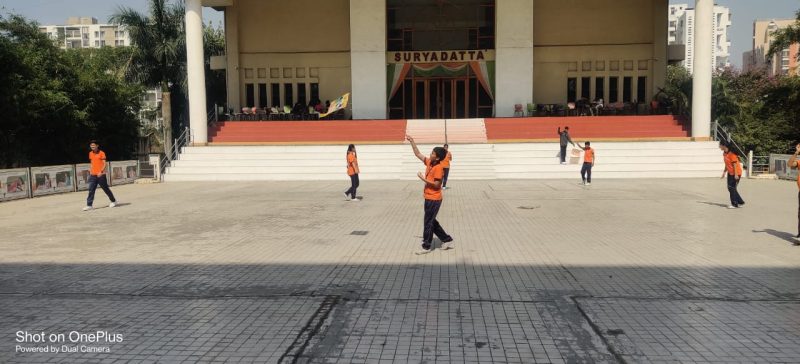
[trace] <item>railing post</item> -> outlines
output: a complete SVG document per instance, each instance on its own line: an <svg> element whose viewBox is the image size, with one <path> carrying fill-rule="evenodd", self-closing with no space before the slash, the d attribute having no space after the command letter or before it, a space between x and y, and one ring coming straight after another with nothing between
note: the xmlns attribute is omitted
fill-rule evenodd
<svg viewBox="0 0 800 364"><path fill-rule="evenodd" d="M752 177L753 157L753 152L751 149L748 153L748 163L747 174L747 178L751 178Z"/></svg>
<svg viewBox="0 0 800 364"><path fill-rule="evenodd" d="M712 140L717 141L719 140L719 135L718 121L716 120L714 120L713 125L713 134L712 134L714 139Z"/></svg>

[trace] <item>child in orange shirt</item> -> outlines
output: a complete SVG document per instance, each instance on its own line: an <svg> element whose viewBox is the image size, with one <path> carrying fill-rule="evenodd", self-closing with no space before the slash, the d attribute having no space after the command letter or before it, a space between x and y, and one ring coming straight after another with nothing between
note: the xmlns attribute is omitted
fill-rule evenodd
<svg viewBox="0 0 800 364"><path fill-rule="evenodd" d="M88 211L93 209L94 198L96 189L99 185L108 197L111 202L108 206L112 208L117 206L117 202L108 185L106 174L106 156L104 152L99 149L99 144L93 140L90 143L90 147L89 158L91 166L90 175L88 180L89 186L89 190L87 200L87 204L83 209L83 211Z"/></svg>
<svg viewBox="0 0 800 364"><path fill-rule="evenodd" d="M418 177L425 183L424 192L424 224L422 245L420 250L416 252L417 255L426 254L432 251L432 245L433 235L436 235L442 242L442 250L453 249L453 238L446 233L436 218L442 202L442 181L444 177L444 171L440 162L446 158L447 154L446 148L438 147L434 148L428 158L420 152L412 137L406 134L406 139L410 142L414 153L426 166L426 173L419 172Z"/></svg>
<svg viewBox="0 0 800 364"><path fill-rule="evenodd" d="M745 203L739 194L737 188L739 182L742 175L742 166L737 154L730 150L729 146L721 141L719 146L723 153L723 157L725 165L721 179L727 175L727 185L729 192L731 204L727 208L732 209L743 207Z"/></svg>
<svg viewBox="0 0 800 364"><path fill-rule="evenodd" d="M448 189L447 184L449 173L450 168L450 164L452 160L452 155L450 151L449 153L449 148L448 144L444 144L443 147L447 152L446 157L442 160L442 164L444 173L442 187L442 189Z"/></svg>
<svg viewBox="0 0 800 364"><path fill-rule="evenodd" d="M356 190L359 186L359 169L355 145L351 144L348 146L346 159L347 163L347 173L351 180L351 186L348 190L344 192L346 199L355 202L359 201L356 195Z"/></svg>
<svg viewBox="0 0 800 364"><path fill-rule="evenodd" d="M595 152L590 146L590 142L586 140L584 148L579 145L576 146L584 151L584 162L581 170L581 174L582 180L584 185L591 185L591 175L593 166L596 159Z"/></svg>

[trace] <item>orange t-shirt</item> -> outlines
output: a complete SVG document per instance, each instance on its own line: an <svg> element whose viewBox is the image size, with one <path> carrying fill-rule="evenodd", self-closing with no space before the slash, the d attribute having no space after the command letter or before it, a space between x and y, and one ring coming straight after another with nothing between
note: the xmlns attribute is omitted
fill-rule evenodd
<svg viewBox="0 0 800 364"><path fill-rule="evenodd" d="M585 150L584 159L584 163L593 163L594 159L594 152L592 148L591 147L587 147Z"/></svg>
<svg viewBox="0 0 800 364"><path fill-rule="evenodd" d="M426 169L425 176L426 180L433 181L438 180L442 180L444 173L443 168L441 163L431 167L431 162L429 158L426 158L424 162L427 167ZM426 183L424 190L424 198L427 200L442 200L442 196L441 187L437 189L433 187Z"/></svg>
<svg viewBox="0 0 800 364"><path fill-rule="evenodd" d="M348 152L347 157L347 174L350 176L354 175L359 173L358 163L356 154L353 152Z"/></svg>
<svg viewBox="0 0 800 364"><path fill-rule="evenodd" d="M448 151L445 159L442 161L441 162L443 168L450 168L450 164L452 157L450 152Z"/></svg>
<svg viewBox="0 0 800 364"><path fill-rule="evenodd" d="M732 152L723 153L726 170L729 175L735 175L742 176L742 166L737 155ZM734 172L734 164L736 164L736 172Z"/></svg>
<svg viewBox="0 0 800 364"><path fill-rule="evenodd" d="M90 174L95 176L100 174L104 170L106 161L106 156L103 151L99 151L96 153L89 151L89 158L91 165Z"/></svg>

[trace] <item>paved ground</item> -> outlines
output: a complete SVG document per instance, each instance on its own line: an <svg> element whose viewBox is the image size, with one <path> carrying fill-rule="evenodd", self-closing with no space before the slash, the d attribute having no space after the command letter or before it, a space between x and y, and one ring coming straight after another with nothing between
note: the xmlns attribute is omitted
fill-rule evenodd
<svg viewBox="0 0 800 364"><path fill-rule="evenodd" d="M456 240L456 249L413 256L421 235L422 205L420 184L405 182L365 182L359 192L362 202L344 202L341 194L347 183L199 183L120 186L113 189L124 206L81 212L83 192L0 204L0 362L158 361L329 362L353 363L394 362L798 362L800 357L800 247L792 244L796 228L797 186L783 181L744 181L741 187L747 208L727 211L725 184L719 180L607 181L599 176L589 189L570 181L452 181L439 219ZM17 342L17 330L45 334L47 343ZM19 353L18 348L77 348L77 353ZM105 331L116 340L84 338L70 343L71 331L86 334ZM81 353L87 349L108 349L111 353ZM107 201L99 191L99 204Z"/></svg>

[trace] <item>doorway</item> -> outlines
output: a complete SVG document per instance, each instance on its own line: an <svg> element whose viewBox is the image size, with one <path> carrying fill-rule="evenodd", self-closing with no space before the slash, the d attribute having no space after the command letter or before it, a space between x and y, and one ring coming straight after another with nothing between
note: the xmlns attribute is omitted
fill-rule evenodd
<svg viewBox="0 0 800 364"><path fill-rule="evenodd" d="M466 118L469 113L470 105L469 78L438 78L414 79L413 96L411 106L411 115L417 119L439 119Z"/></svg>

